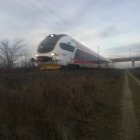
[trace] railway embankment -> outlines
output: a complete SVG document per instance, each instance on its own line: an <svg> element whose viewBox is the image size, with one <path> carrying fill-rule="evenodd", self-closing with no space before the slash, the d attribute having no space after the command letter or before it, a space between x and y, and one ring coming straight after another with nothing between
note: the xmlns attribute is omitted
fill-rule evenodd
<svg viewBox="0 0 140 140"><path fill-rule="evenodd" d="M107 140L120 139L120 130L122 113L121 106L122 95L123 95L122 91L124 79L123 72L119 70L78 70L72 71L41 72L19 73L18 72L10 74L1 74L1 83L2 85L0 95L0 139L21 140L29 139L32 140L44 139L55 140L74 140L78 139L82 140L99 139Z"/></svg>

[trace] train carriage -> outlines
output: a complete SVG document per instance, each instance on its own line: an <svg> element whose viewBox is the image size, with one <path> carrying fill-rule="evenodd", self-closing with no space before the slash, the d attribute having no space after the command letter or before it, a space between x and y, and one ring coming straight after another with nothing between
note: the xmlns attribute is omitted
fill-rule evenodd
<svg viewBox="0 0 140 140"><path fill-rule="evenodd" d="M37 59L37 62L41 70L42 69L58 69L64 66L67 67L67 66L76 67L96 68L100 65L100 67L104 68L108 67L111 62L110 60L98 55L98 54L91 50L85 46L81 44L69 36L64 34L54 35L56 34L52 34L48 36L39 44L36 55Z"/></svg>

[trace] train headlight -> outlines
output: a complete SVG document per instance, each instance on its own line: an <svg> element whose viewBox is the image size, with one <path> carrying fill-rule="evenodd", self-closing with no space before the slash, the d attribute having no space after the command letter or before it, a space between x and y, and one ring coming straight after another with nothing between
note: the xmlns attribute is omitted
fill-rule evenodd
<svg viewBox="0 0 140 140"><path fill-rule="evenodd" d="M51 56L54 56L54 53L51 53Z"/></svg>
<svg viewBox="0 0 140 140"><path fill-rule="evenodd" d="M50 34L49 37L56 37L56 35L54 34Z"/></svg>
<svg viewBox="0 0 140 140"><path fill-rule="evenodd" d="M38 57L38 55L34 55L37 57Z"/></svg>
<svg viewBox="0 0 140 140"><path fill-rule="evenodd" d="M54 37L53 33L52 35L51 33L50 37Z"/></svg>

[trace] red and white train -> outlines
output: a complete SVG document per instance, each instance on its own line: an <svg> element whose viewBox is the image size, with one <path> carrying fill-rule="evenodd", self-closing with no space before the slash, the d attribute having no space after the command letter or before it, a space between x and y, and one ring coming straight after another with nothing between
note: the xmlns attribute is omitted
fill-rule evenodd
<svg viewBox="0 0 140 140"><path fill-rule="evenodd" d="M104 68L111 67L112 63L110 60L98 55L98 54L81 44L69 36L64 34L58 34L60 35L52 34L48 36L39 44L36 55L37 59L37 62L40 68L43 69L57 69L63 67L63 66L88 68L96 68L100 66L102 68Z"/></svg>

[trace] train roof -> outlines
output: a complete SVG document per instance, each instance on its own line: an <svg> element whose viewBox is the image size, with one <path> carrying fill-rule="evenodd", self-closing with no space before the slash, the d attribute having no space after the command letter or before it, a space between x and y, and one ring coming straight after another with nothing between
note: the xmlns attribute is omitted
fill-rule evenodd
<svg viewBox="0 0 140 140"><path fill-rule="evenodd" d="M67 36L71 38L74 42L79 44L79 45L83 47L83 49L85 49L90 52L93 53L95 53L93 54L98 56L98 54L92 50L80 43L71 37L65 34L51 34L49 35L45 38L50 37L56 36L55 37L56 42L57 41L61 38L65 36ZM108 59L103 57L104 56L99 55L100 58L110 62L112 61Z"/></svg>
<svg viewBox="0 0 140 140"><path fill-rule="evenodd" d="M59 40L61 37L68 36L64 34L51 34L49 35L45 38L49 37L53 37L54 36L56 40Z"/></svg>

